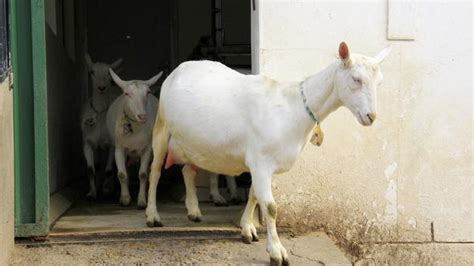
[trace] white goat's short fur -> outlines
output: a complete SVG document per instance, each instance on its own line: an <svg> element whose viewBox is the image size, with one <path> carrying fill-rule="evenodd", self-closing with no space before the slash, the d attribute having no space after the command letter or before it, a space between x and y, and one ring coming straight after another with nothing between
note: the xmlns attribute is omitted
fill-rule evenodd
<svg viewBox="0 0 474 266"><path fill-rule="evenodd" d="M99 148L108 151L108 157L105 170L107 174L102 187L105 195L111 193L112 188L112 183L108 176L112 170L113 164L113 151L110 147L110 139L106 130L105 121L106 111L115 98L120 94L120 90L116 86L112 85L110 75L108 71L109 68L117 68L121 63L123 59L117 59L114 63L109 64L98 62L94 63L91 59L89 55L85 55L85 61L90 75L92 87L92 96L87 99L82 108L81 119L81 128L83 140L83 150L88 169L89 187L88 198L95 199L97 195L95 173L96 173L95 164L95 155Z"/></svg>
<svg viewBox="0 0 474 266"><path fill-rule="evenodd" d="M152 131L158 106L158 99L151 92L150 87L161 77L162 72L148 80L144 81L137 80L123 81L110 69L110 74L117 85L125 92L115 100L110 107L107 113L106 122L108 131L112 142L115 148L115 160L118 173L118 177L121 187L120 205L129 206L131 199L128 187L129 183L126 165L127 156L131 157L140 158L140 163L139 176L140 184L137 205L140 208L146 208L146 186L148 179L148 170L151 157L151 141Z"/></svg>
<svg viewBox="0 0 474 266"><path fill-rule="evenodd" d="M184 164L183 173L187 187L194 185L195 167L222 174L236 175L249 170L253 179L246 208L241 220L242 234L243 240L248 243L258 238L251 217L258 201L266 220L268 244L267 249L273 262L280 264L288 263L288 255L277 234L276 223L277 207L273 198L271 186L272 174L289 171L306 144L315 125L315 121L311 117L310 112L321 122L333 111L342 106L348 107L362 125L371 125L375 118L375 90L382 77L378 64L388 52L384 50L375 58L358 55L351 55L345 42L340 44L339 51L341 59L320 72L300 82L281 83L262 76L243 75L217 62L201 61L183 63L170 74L162 85L159 109L153 132L153 148L154 158L151 169L148 206L146 212L148 225L153 226L162 224L156 208L156 189L166 152L176 161ZM308 105L305 109L303 98Z"/></svg>

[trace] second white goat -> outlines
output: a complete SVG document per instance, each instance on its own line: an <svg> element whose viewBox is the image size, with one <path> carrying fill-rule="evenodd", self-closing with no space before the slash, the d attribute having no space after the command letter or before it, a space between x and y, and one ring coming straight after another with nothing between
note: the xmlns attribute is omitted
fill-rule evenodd
<svg viewBox="0 0 474 266"><path fill-rule="evenodd" d="M136 80L124 81L110 69L110 75L117 85L123 90L123 94L114 101L107 112L106 123L112 142L115 147L115 160L117 168L117 173L121 188L120 199L121 206L128 206L131 201L129 190L129 180L126 167L126 162L127 156L140 158L139 179L140 183L137 204L138 208L146 208L146 186L148 179L149 165L152 154L151 144L153 127L158 106L158 99L151 92L150 87L156 83L161 76L163 72L159 73L148 80Z"/></svg>

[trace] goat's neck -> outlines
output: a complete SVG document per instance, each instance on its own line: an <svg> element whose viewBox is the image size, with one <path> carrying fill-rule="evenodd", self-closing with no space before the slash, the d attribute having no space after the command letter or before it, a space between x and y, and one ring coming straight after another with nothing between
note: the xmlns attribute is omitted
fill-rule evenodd
<svg viewBox="0 0 474 266"><path fill-rule="evenodd" d="M308 106L315 116L318 122L322 122L329 114L341 106L341 103L334 88L334 80L336 71L339 69L340 64L341 63L337 62L330 65L326 68L320 72L304 80L304 84L303 89L307 99Z"/></svg>
<svg viewBox="0 0 474 266"><path fill-rule="evenodd" d="M342 105L334 87L334 82L335 74L339 67L339 63L334 63L318 73L309 77L303 81L303 93L306 99L306 104L317 120L320 123L332 112ZM306 139L308 135L315 126L316 123L305 108L303 100L300 91L301 87L301 83L298 83L296 88L292 87L293 94L292 101L297 111L292 121L293 127L297 132L302 133L297 135Z"/></svg>
<svg viewBox="0 0 474 266"><path fill-rule="evenodd" d="M110 88L111 90L110 86L105 92L101 93L98 90L98 89L93 88L92 96L90 99L91 103L95 108L100 109L107 108L109 104L110 100Z"/></svg>
<svg viewBox="0 0 474 266"><path fill-rule="evenodd" d="M132 128L140 128L144 126L146 124L144 123L139 123L132 114L133 114L127 104L124 104L123 107L123 115L122 113L123 119L124 117L126 121L134 127Z"/></svg>

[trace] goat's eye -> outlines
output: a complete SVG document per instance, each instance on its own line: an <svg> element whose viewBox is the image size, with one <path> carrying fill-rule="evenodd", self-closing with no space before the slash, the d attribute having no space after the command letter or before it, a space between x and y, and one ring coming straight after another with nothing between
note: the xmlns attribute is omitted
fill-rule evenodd
<svg viewBox="0 0 474 266"><path fill-rule="evenodd" d="M130 94L128 93L123 93L127 96L130 97Z"/></svg>
<svg viewBox="0 0 474 266"><path fill-rule="evenodd" d="M147 94L150 94L151 92L151 90L147 90Z"/></svg>
<svg viewBox="0 0 474 266"><path fill-rule="evenodd" d="M362 80L360 78L352 77L353 81L360 85L361 83L362 85Z"/></svg>

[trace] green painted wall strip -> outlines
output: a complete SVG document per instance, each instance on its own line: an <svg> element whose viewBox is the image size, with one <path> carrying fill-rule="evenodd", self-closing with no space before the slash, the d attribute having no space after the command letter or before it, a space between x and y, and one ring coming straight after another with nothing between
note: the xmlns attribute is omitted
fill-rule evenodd
<svg viewBox="0 0 474 266"><path fill-rule="evenodd" d="M44 0L31 0L32 53L33 63L34 121L35 135L34 133L35 143L35 177L36 207L36 223L40 229L43 229L45 236L48 232L49 198L49 170L48 137L47 93L46 56L45 21Z"/></svg>
<svg viewBox="0 0 474 266"><path fill-rule="evenodd" d="M31 236L41 236L48 234L48 212L49 202L48 179L48 150L47 127L47 100L44 10L44 0L11 0L12 36L12 60L14 75L14 114L15 148L15 231L16 237Z"/></svg>
<svg viewBox="0 0 474 266"><path fill-rule="evenodd" d="M15 178L15 224L35 223L35 197L34 174L34 158L33 149L34 141L33 134L34 130L33 117L33 101L31 39L30 8L29 4L23 0L11 0L11 24L12 60L14 79L13 99L14 103L14 156Z"/></svg>

